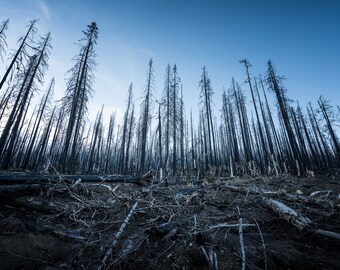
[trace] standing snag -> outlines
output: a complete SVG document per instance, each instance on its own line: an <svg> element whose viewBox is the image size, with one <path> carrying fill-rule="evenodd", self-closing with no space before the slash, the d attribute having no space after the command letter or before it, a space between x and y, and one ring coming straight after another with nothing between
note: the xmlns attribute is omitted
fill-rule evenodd
<svg viewBox="0 0 340 270"><path fill-rule="evenodd" d="M0 155L2 159L1 167L5 170L9 168L14 151L15 145L19 137L20 127L24 122L26 114L32 98L37 89L36 82L42 83L43 78L48 66L47 60L48 62L49 51L51 47L50 43L51 35L49 32L42 40L35 49L35 55L30 56L28 65L26 67L22 76L23 77L20 81L20 88L17 94L14 106L11 109L11 111L1 135L0 140Z"/></svg>
<svg viewBox="0 0 340 270"><path fill-rule="evenodd" d="M148 145L147 138L148 140L147 134L149 130L151 123L151 117L154 103L153 98L154 83L153 70L153 61L154 60L150 59L149 64L147 75L147 83L144 90L144 98L141 105L140 120L139 119L138 133L140 134L138 139L139 151L140 162L139 171L142 173L148 170L146 163L146 159L147 143Z"/></svg>
<svg viewBox="0 0 340 270"><path fill-rule="evenodd" d="M8 28L9 19L8 19L4 21L0 24L0 57L3 62L3 55L5 52L5 47L7 47L6 38L6 31Z"/></svg>
<svg viewBox="0 0 340 270"><path fill-rule="evenodd" d="M21 67L22 63L22 59L28 56L26 50L26 46L28 45L28 41L32 40L31 36L36 32L35 24L36 24L38 20L37 21L36 19L31 21L28 27L28 29L25 35L25 36L20 39L20 44L18 49L14 55L5 73L0 82L0 90L3 88L4 84L7 80L10 73L14 68L16 66ZM7 28L2 28L2 37L4 37L4 30ZM7 23L3 26L7 26L8 22L7 20Z"/></svg>
<svg viewBox="0 0 340 270"><path fill-rule="evenodd" d="M66 130L66 135L64 138L64 144L60 159L60 169L65 172L75 172L77 167L76 157L79 150L78 146L81 135L81 129L84 125L87 111L87 105L89 98L92 94L93 90L92 87L94 79L94 71L96 63L95 60L95 47L98 36L98 28L96 23L92 22L88 27L86 31L83 32L85 36L81 41L86 44L80 44L80 53L74 59L76 62L74 67L67 72L70 76L67 85L66 96L63 98L68 120Z"/></svg>

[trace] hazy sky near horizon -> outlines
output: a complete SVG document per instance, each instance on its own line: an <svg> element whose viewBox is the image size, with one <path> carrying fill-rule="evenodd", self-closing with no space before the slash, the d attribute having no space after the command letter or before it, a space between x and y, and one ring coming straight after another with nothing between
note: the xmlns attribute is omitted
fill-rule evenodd
<svg viewBox="0 0 340 270"><path fill-rule="evenodd" d="M52 48L44 91L52 75L56 80L55 100L61 98L65 91L66 85L65 74L74 64L71 59L80 51L76 43L83 37L82 32L93 21L97 22L99 30L98 44L96 48L98 65L95 74L94 95L90 102L90 118L91 120L104 103L106 115L116 110L119 118L125 110L125 101L129 84L133 81L136 106L139 107L142 90L145 85L148 61L152 57L154 61L156 96L159 100L163 89L166 64L176 65L183 84L184 98L187 115L190 111L197 112L199 97L198 83L202 72L202 67L206 66L214 88L215 115L219 120L222 90L230 87L232 76L242 85L242 89L250 96L245 80L245 71L239 60L246 58L252 63L251 74L256 77L259 73L265 74L267 61L271 59L279 75L283 75L287 78L284 84L291 99L300 101L303 106L311 100L314 105L321 94L335 105L339 105L340 49L340 1L334 0L257 0L227 0L223 1L179 0L166 1L160 0L99 1L77 0L0 0L0 20L10 19L7 35L8 46L6 59L10 50L16 49L16 42L20 36L24 35L29 21L35 18L40 19L37 25L38 33L42 35L51 30L52 35ZM6 60L0 64L0 77L9 61Z"/></svg>

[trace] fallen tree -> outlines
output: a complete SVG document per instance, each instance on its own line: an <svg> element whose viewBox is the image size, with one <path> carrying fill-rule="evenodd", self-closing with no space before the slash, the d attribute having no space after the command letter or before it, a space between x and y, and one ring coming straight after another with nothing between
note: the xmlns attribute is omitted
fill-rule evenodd
<svg viewBox="0 0 340 270"><path fill-rule="evenodd" d="M300 231L313 229L312 228L313 222L308 218L299 213L298 212L279 201L272 199L265 198L263 197L262 199L266 206L269 208L279 216L300 230Z"/></svg>
<svg viewBox="0 0 340 270"><path fill-rule="evenodd" d="M287 222L302 231L314 234L320 236L340 240L340 234L335 232L319 229L317 227L311 220L295 210L281 202L267 197L269 195L274 195L278 196L282 195L284 197L289 200L298 201L308 202L312 201L318 203L320 202L312 197L317 193L315 192L311 194L310 198L300 195L292 195L281 191L275 192L262 190L254 188L248 188L237 186L224 186L228 189L234 192L240 192L246 194L252 194L256 195L261 196L263 203L270 209Z"/></svg>
<svg viewBox="0 0 340 270"><path fill-rule="evenodd" d="M1 197L15 196L19 195L28 194L39 194L44 185L38 184L28 184L30 185L22 184L18 184L20 185L15 184L13 185L0 185L0 193Z"/></svg>
<svg viewBox="0 0 340 270"><path fill-rule="evenodd" d="M63 206L57 204L52 200L51 200L44 198L34 197L36 198L18 198L13 201L8 203L9 205L20 207L30 211L36 211L53 214L54 213L59 213L66 210L62 207Z"/></svg>
<svg viewBox="0 0 340 270"><path fill-rule="evenodd" d="M15 173L10 173L0 174L0 185L28 184L32 183L37 184L37 183L42 184L54 183L59 181L63 181L70 184L74 183L80 179L83 182L105 182L130 183L142 185L149 183L152 179L153 173L150 171L145 174L136 176L126 175L73 175L51 174L43 175L37 174Z"/></svg>
<svg viewBox="0 0 340 270"><path fill-rule="evenodd" d="M136 209L139 203L138 200L132 207L129 212L124 221L121 225L112 242L109 248L105 254L105 255L98 268L98 270L106 269L107 267L107 265L112 255L113 248L116 246L130 220Z"/></svg>
<svg viewBox="0 0 340 270"><path fill-rule="evenodd" d="M266 206L286 221L291 224L297 228L301 231L305 231L320 236L340 240L340 234L335 232L325 231L327 230L318 229L316 225L308 218L304 216L300 213L291 208L279 201L271 199L266 198L262 198L262 199Z"/></svg>

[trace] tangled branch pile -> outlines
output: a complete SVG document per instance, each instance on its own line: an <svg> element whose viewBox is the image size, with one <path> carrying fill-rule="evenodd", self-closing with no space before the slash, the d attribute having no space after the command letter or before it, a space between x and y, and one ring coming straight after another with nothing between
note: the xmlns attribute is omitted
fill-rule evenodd
<svg viewBox="0 0 340 270"><path fill-rule="evenodd" d="M70 182L62 177L57 181L36 184L0 185L1 202L0 209L0 264L3 269L33 268L39 269L151 269L244 269L334 269L339 266L338 251L340 247L339 232L340 232L339 199L340 188L338 182L330 179L301 179L281 176L274 179L263 178L223 179L216 179L212 182L178 182L166 187L161 183L140 186L126 183L84 182L80 179Z"/></svg>

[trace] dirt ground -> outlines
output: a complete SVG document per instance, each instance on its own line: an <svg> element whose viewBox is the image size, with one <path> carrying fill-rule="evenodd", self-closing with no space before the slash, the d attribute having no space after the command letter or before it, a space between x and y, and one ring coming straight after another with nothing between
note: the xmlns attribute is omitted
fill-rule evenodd
<svg viewBox="0 0 340 270"><path fill-rule="evenodd" d="M155 182L144 187L134 184L83 183L79 181L72 185L61 182L43 185L38 191L20 191L15 194L4 192L0 193L0 269L184 269L241 269L243 262L246 269L340 269L340 240L312 233L319 229L340 233L340 178L334 177L297 178L284 175L279 177L263 178L223 178L206 181L171 183L168 187ZM311 220L312 229L300 230L276 214L263 203L266 198L274 199L290 207ZM241 242L245 248L243 255Z"/></svg>

